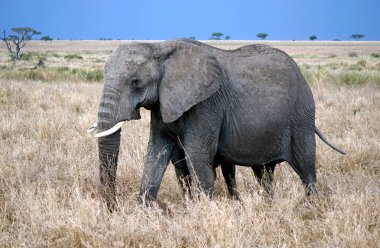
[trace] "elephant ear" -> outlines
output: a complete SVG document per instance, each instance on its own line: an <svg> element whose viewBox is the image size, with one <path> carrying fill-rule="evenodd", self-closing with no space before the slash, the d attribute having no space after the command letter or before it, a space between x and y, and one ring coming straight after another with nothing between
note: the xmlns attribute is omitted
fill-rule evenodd
<svg viewBox="0 0 380 248"><path fill-rule="evenodd" d="M224 76L216 58L207 53L202 47L188 44L186 44L179 47L168 49L167 53L171 55L164 60L164 71L159 90L159 99L162 118L165 123L170 123L178 119L184 113L196 104L205 100L215 93L219 88Z"/></svg>

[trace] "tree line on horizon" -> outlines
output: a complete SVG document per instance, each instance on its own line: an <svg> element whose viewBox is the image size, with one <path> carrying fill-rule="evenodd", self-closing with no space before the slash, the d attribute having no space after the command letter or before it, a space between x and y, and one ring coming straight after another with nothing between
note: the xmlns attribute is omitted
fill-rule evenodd
<svg viewBox="0 0 380 248"><path fill-rule="evenodd" d="M33 36L41 35L42 33L30 27L18 27L10 29L13 33L7 36L4 29L1 39L6 45L8 52L9 57L10 56L11 60L15 61L21 59L22 55L21 49L26 45L27 41L32 40ZM222 32L213 32L208 40L230 40L231 36L223 34ZM356 40L360 40L366 36L363 34L353 34L348 38ZM266 39L269 35L264 32L256 33L256 37L262 39L262 40ZM52 41L53 39L49 35L45 35L41 37L40 36L40 40L47 41ZM316 35L309 36L309 40L313 41L318 39ZM99 38L99 40L113 40L110 38ZM196 36L192 36L188 39L196 40ZM338 41L338 39L334 39L334 41Z"/></svg>

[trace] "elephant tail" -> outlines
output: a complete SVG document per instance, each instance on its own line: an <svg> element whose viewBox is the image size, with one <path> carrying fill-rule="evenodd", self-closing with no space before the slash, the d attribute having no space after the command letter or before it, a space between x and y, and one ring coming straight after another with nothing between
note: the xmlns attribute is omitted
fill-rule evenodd
<svg viewBox="0 0 380 248"><path fill-rule="evenodd" d="M327 140L323 135L320 130L316 127L315 128L315 132L319 137L322 141L323 141L329 146L336 151L344 155L346 155L346 152L340 149L334 145L332 144L328 141Z"/></svg>

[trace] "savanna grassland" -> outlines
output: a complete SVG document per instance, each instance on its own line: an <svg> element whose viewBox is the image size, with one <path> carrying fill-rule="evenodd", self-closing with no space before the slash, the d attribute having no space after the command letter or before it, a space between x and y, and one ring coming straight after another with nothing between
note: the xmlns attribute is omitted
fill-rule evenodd
<svg viewBox="0 0 380 248"><path fill-rule="evenodd" d="M149 126L149 112L143 111L142 120L129 122L123 129L117 181L118 211L111 213L107 211L98 193L99 182L96 139L86 134L86 129L96 120L98 103L102 87L103 67L112 50L122 41L63 41L43 42L31 41L26 45L24 58L15 64L9 61L2 43L0 49L0 247L209 247L379 247L380 241L380 42L265 42L285 51L296 60L312 89L316 103L318 127L330 140L348 153L345 157L335 152L318 139L317 146L317 173L319 196L305 201L304 191L299 178L285 162L276 167L273 200L263 197L263 191L256 181L250 168L237 167L238 188L242 199L241 204L229 199L220 170L216 181L217 198L211 201L203 197L192 199L182 196L176 181L173 166L169 165L155 206L143 208L136 202L147 143ZM256 41L208 42L221 48L232 49ZM40 59L44 61L46 68L32 69Z"/></svg>

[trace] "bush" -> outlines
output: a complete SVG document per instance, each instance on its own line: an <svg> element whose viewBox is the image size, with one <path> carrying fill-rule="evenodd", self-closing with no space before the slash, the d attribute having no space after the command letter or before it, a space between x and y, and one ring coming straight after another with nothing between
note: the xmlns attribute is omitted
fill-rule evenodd
<svg viewBox="0 0 380 248"><path fill-rule="evenodd" d="M82 60L83 58L83 57L77 54L67 54L69 55L65 55L64 58L68 60L77 59Z"/></svg>
<svg viewBox="0 0 380 248"><path fill-rule="evenodd" d="M372 53L370 56L373 58L379 58L380 56L378 53Z"/></svg>

